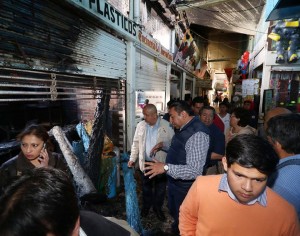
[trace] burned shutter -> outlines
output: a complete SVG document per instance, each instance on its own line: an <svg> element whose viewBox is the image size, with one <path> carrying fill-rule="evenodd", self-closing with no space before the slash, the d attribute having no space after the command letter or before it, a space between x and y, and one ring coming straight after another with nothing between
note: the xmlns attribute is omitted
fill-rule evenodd
<svg viewBox="0 0 300 236"><path fill-rule="evenodd" d="M108 91L115 94L124 95L124 89L122 85L122 80L118 80L99 77L69 75L67 74L33 71L0 68L0 102L27 101L45 101L68 100L74 100L95 99L100 97L103 95L103 91Z"/></svg>
<svg viewBox="0 0 300 236"><path fill-rule="evenodd" d="M67 4L63 1L49 1L21 0L17 1L3 0L0 3L0 67L44 71L50 71L56 73L66 73L70 74L94 76L115 79L126 78L126 45L124 41L106 32L100 28L100 24L89 16Z"/></svg>

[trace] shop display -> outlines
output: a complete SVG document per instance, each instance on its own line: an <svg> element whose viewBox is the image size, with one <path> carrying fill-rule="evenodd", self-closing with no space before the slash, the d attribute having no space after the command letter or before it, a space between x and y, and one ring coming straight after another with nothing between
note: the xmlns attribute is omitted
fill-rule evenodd
<svg viewBox="0 0 300 236"><path fill-rule="evenodd" d="M298 20L292 19L285 19L277 22L277 23L272 31L268 36L270 38L276 42L276 50L277 52L276 63L282 64L286 61L289 63L295 63L298 59L297 51L296 51L299 45L299 35L300 29L299 18ZM287 49L287 57L285 60L285 52Z"/></svg>

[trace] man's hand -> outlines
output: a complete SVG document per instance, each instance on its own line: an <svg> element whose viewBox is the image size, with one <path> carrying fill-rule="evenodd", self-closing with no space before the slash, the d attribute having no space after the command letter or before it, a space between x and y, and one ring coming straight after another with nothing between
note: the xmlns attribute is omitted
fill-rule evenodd
<svg viewBox="0 0 300 236"><path fill-rule="evenodd" d="M145 172L146 170L145 176L149 176L150 179L156 176L157 175L161 174L165 172L164 167L165 163L159 162L156 160L153 161L155 162L146 162L145 165Z"/></svg>
<svg viewBox="0 0 300 236"><path fill-rule="evenodd" d="M163 142L159 142L161 143L158 143L154 146L150 152L150 156L154 155L155 157L156 152L160 150L160 148L161 150L163 146Z"/></svg>
<svg viewBox="0 0 300 236"><path fill-rule="evenodd" d="M133 167L134 166L135 162L131 161L128 161L128 167Z"/></svg>

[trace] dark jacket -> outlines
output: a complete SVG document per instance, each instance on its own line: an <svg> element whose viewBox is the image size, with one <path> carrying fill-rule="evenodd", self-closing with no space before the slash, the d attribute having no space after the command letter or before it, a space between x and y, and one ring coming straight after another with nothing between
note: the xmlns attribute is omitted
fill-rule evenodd
<svg viewBox="0 0 300 236"><path fill-rule="evenodd" d="M113 222L112 222L100 215L96 213L88 211L81 211L80 214L80 226L87 235L88 236L99 236L97 235L106 236L130 236L130 232L126 230L117 224Z"/></svg>
<svg viewBox="0 0 300 236"><path fill-rule="evenodd" d="M190 137L194 134L198 132L203 132L209 135L209 131L208 128L200 121L199 116L195 117L189 122L178 132L174 135L166 158L166 163L168 163L176 165L185 165L186 163L186 154L185 147L186 143ZM170 181L175 180L170 176L168 176L168 177Z"/></svg>
<svg viewBox="0 0 300 236"><path fill-rule="evenodd" d="M225 153L225 137L224 133L220 131L220 129L214 124L212 124L208 127L210 131L210 142L208 151L207 156L206 163L203 169L203 175L205 175L208 167L219 164L218 163L218 160L211 160L211 153L213 152L222 155L226 154Z"/></svg>
<svg viewBox="0 0 300 236"><path fill-rule="evenodd" d="M19 176L21 176L23 172L34 169L35 167L24 155L22 152L20 154L14 157L2 164L0 168L0 186L1 190L6 185L12 180ZM68 167L64 159L60 154L52 152L48 152L49 158L49 164L48 162L49 167L51 167L65 171L66 173L70 175L70 172Z"/></svg>

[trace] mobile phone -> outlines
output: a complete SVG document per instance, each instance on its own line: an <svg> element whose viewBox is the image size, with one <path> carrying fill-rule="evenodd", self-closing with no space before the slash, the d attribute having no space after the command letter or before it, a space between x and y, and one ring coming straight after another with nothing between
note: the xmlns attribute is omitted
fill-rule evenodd
<svg viewBox="0 0 300 236"><path fill-rule="evenodd" d="M46 148L46 143L44 143L43 146L42 150L45 150ZM40 155L39 158L40 159L44 159L44 157ZM41 163L41 160L38 161Z"/></svg>

